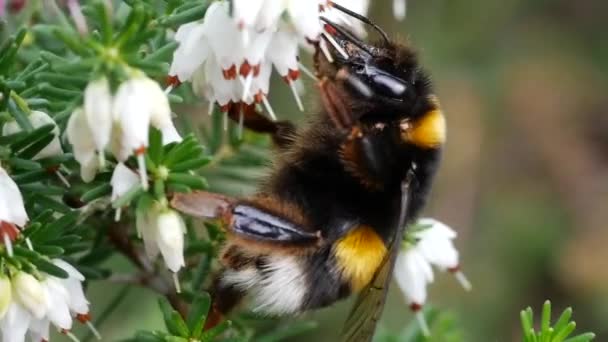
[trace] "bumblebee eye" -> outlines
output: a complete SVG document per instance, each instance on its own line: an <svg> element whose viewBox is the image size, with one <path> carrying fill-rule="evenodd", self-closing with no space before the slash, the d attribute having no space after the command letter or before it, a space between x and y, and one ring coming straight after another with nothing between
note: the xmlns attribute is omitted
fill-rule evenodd
<svg viewBox="0 0 608 342"><path fill-rule="evenodd" d="M370 78L372 88L377 94L392 98L401 98L405 93L407 88L404 82L394 77L384 74L373 74Z"/></svg>

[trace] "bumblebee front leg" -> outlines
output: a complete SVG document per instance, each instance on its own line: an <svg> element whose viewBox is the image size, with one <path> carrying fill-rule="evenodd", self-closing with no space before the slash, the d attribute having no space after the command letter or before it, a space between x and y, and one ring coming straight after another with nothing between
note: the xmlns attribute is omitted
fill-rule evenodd
<svg viewBox="0 0 608 342"><path fill-rule="evenodd" d="M238 123L242 120L243 126L255 132L270 134L275 146L281 149L289 148L294 141L296 129L294 124L289 121L272 121L258 111L255 106L255 103L249 104L240 103L231 106L228 112L228 116L234 121Z"/></svg>

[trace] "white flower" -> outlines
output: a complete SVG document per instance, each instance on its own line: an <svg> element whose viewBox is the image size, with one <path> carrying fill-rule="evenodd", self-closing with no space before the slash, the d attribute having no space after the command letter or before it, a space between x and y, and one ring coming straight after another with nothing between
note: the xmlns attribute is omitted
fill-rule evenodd
<svg viewBox="0 0 608 342"><path fill-rule="evenodd" d="M24 227L29 219L25 209L22 195L17 185L10 177L4 169L0 166L0 224L5 223L16 225L20 227Z"/></svg>
<svg viewBox="0 0 608 342"><path fill-rule="evenodd" d="M144 242L145 251L149 258L154 259L160 254L162 255L167 268L176 274L185 264L183 253L184 245L184 236L186 229L185 224L179 214L173 210L161 206L160 204L156 203L145 212L138 211L136 219L136 226L138 233L142 238ZM179 293L179 284L175 276L176 284L176 288Z"/></svg>
<svg viewBox="0 0 608 342"><path fill-rule="evenodd" d="M407 0L393 0L393 13L395 17L397 20L401 20L405 19L406 15L407 7Z"/></svg>
<svg viewBox="0 0 608 342"><path fill-rule="evenodd" d="M23 305L35 318L39 319L43 318L47 311L46 300L47 302L47 295L41 283L34 277L30 273L20 272L12 279L13 291L15 297L21 305Z"/></svg>
<svg viewBox="0 0 608 342"><path fill-rule="evenodd" d="M54 126L52 133L54 137L47 146L46 146L35 155L32 159L36 160L44 158L57 156L63 154L63 151L59 139L60 132L55 122L47 113L40 111L32 111L28 116L29 121L34 129L50 124ZM2 135L9 135L23 131L16 121L11 121L4 124L2 131Z"/></svg>
<svg viewBox="0 0 608 342"><path fill-rule="evenodd" d="M278 72L290 86L299 108L304 110L294 82L299 76L298 47L301 42L311 42L318 41L325 44L319 37L323 31L323 25L320 19L320 8L323 15L341 25L351 26L359 35L365 33L360 22L332 8L326 0L303 1L299 0L233 0L231 13L229 2L215 2L210 5L203 20L182 25L174 37L180 44L175 51L169 74L172 86L187 81L192 81L194 93L205 98L212 104L217 103L223 112L227 112L233 104L241 102L246 104L263 103L270 116L274 118L274 113L266 98L268 91L271 73L270 65L274 65ZM369 0L341 0L342 5L364 15L369 5Z"/></svg>
<svg viewBox="0 0 608 342"><path fill-rule="evenodd" d="M71 115L68 121L66 131L66 135L69 143L72 145L74 157L79 163L81 168L81 177L85 183L93 180L99 168L99 159L96 155L96 145L93 136L92 129L89 125L87 117L83 109L78 107Z"/></svg>
<svg viewBox="0 0 608 342"><path fill-rule="evenodd" d="M363 22L329 6L323 6L324 9L321 14L324 17L339 25L349 27L357 36L362 37L366 36L365 26ZM369 0L334 0L333 2L361 15L365 16L367 14L369 7Z"/></svg>
<svg viewBox="0 0 608 342"><path fill-rule="evenodd" d="M118 163L116 166L112 175L110 183L112 187L112 191L111 200L113 201L117 199L126 193L134 187L139 182L139 178L137 174L127 167L122 163Z"/></svg>
<svg viewBox="0 0 608 342"><path fill-rule="evenodd" d="M120 127L120 151L115 151L116 156L119 161L123 161L132 154L138 158L140 177L144 189L148 188L147 173L145 166L144 154L148 145L150 124L159 129L163 134L164 143L181 140L171 120L171 112L167 96L157 83L143 75L137 75L119 85L113 106L114 116Z"/></svg>
<svg viewBox="0 0 608 342"><path fill-rule="evenodd" d="M29 311L16 301L12 301L5 316L0 322L0 329L2 333L2 341L21 342L25 342L25 336L30 326L33 317Z"/></svg>
<svg viewBox="0 0 608 342"><path fill-rule="evenodd" d="M86 117L87 123L90 128L91 134L97 150L102 161L104 152L110 140L113 123L112 108L112 96L108 80L104 76L100 79L90 82L85 89L84 94L84 112Z"/></svg>
<svg viewBox="0 0 608 342"><path fill-rule="evenodd" d="M429 335L428 327L421 312L422 307L427 300L427 285L434 281L432 266L454 273L457 279L467 291L471 289L471 285L459 268L459 255L453 244L453 240L456 236L456 232L446 225L436 220L428 218L418 220L417 225L423 227L408 234L407 239L411 241L406 244L402 251L398 254L395 265L394 274L396 281L404 295L411 310L415 312L424 334Z"/></svg>
<svg viewBox="0 0 608 342"><path fill-rule="evenodd" d="M122 163L118 163L115 168L111 178L110 183L112 187L112 191L111 200L114 201L126 193L130 190L137 184L141 181L137 174L127 167ZM122 208L116 208L115 219L116 222L120 221L121 214Z"/></svg>

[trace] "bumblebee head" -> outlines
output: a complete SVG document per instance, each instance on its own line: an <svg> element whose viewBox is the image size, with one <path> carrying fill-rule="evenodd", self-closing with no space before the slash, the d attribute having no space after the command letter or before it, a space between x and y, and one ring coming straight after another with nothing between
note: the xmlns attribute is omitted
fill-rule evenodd
<svg viewBox="0 0 608 342"><path fill-rule="evenodd" d="M376 27L382 33L384 40L370 44L364 43L345 29L325 19L326 43L332 48L327 55L320 48L315 55L315 65L318 76L328 82L332 82L350 107L350 111L357 114L355 118L365 125L371 127L392 127L401 142L425 148L436 148L442 145L445 139L445 122L436 97L432 92L430 79L418 63L416 54L408 45L395 42L387 38L383 31Z"/></svg>

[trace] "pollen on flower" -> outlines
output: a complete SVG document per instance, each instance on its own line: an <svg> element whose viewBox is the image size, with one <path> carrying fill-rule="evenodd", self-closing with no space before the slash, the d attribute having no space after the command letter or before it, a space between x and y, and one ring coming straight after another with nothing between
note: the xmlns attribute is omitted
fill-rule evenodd
<svg viewBox="0 0 608 342"><path fill-rule="evenodd" d="M232 101L229 101L229 102L225 104L220 106L220 110L222 113L226 113L229 112L233 104Z"/></svg>
<svg viewBox="0 0 608 342"><path fill-rule="evenodd" d="M7 236L10 241L12 242L16 240L20 233L20 232L15 225L7 222L0 221L0 234L4 236Z"/></svg>
<svg viewBox="0 0 608 342"><path fill-rule="evenodd" d="M254 77L257 77L260 73L261 68L261 64L259 63L253 66L253 73Z"/></svg>
<svg viewBox="0 0 608 342"><path fill-rule="evenodd" d="M412 312L417 312L421 310L422 309L422 305L417 303L411 303L409 307Z"/></svg>
<svg viewBox="0 0 608 342"><path fill-rule="evenodd" d="M239 74L244 77L248 75L249 75L252 70L252 67L246 59L245 60L241 65L239 69Z"/></svg>
<svg viewBox="0 0 608 342"><path fill-rule="evenodd" d="M230 68L226 69L223 69L222 72L224 79L228 80L232 80L236 79L237 74L236 65L232 64Z"/></svg>
<svg viewBox="0 0 608 342"><path fill-rule="evenodd" d="M177 86L181 85L181 81L180 81L178 76L176 75L168 75L166 78L165 83L169 86L177 87Z"/></svg>

